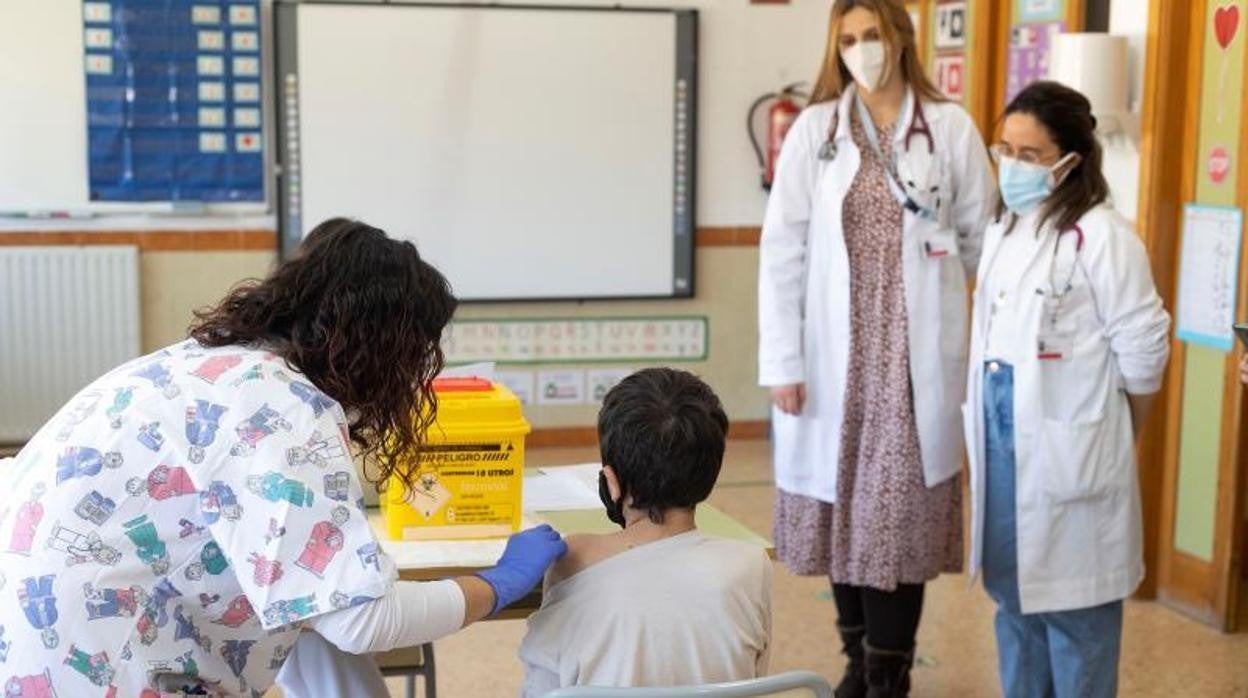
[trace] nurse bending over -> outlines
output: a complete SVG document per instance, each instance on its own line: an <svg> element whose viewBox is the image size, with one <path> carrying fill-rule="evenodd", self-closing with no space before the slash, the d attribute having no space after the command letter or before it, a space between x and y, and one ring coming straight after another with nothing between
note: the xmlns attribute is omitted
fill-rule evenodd
<svg viewBox="0 0 1248 698"><path fill-rule="evenodd" d="M261 695L277 680L287 697L387 695L380 673L366 653L430 642L497 611L530 591L567 546L548 526L514 535L497 567L474 576L432 583L399 582L393 562L380 550L366 517L349 445L380 463L379 483L393 474L409 484L435 407L429 384L444 364L439 339L457 304L444 277L421 259L414 246L361 223L336 218L315 228L297 253L265 279L235 288L216 308L199 312L189 339L123 365L83 389L18 454L0 465L0 586L0 622L9 643L6 692L39 689L39 695L153 696L182 690L216 696Z"/></svg>
<svg viewBox="0 0 1248 698"><path fill-rule="evenodd" d="M1132 227L1107 204L1108 185L1101 171L1102 152L1087 98L1051 81L1029 86L1007 107L1000 139L990 150L1000 166L1001 203L996 221L987 229L974 304L968 398L964 411L973 493L971 571L983 571L985 588L998 606L996 625L1001 682L1007 698L1115 696L1124 600L1143 579L1141 512L1134 443L1136 434L1161 383L1169 349L1169 318L1155 289L1145 248Z"/></svg>

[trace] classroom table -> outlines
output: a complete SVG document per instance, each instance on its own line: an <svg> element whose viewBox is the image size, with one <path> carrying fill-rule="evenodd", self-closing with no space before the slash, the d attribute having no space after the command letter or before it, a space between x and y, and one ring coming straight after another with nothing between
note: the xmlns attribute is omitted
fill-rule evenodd
<svg viewBox="0 0 1248 698"><path fill-rule="evenodd" d="M505 539L447 541L401 541L388 539L380 509L371 507L368 515L382 548L398 566L400 580L429 581L473 574L494 565L502 554L506 543ZM415 698L415 676L424 676L427 697L436 697L436 678L433 648L431 643L420 647L399 649L377 655L378 665L386 675L407 677L406 696ZM548 523L563 535L576 534L609 533L620 529L607 518L603 507L592 508L562 508L555 510L530 510L524 506L524 527ZM709 504L700 504L695 512L698 529L709 534L756 544L774 558L775 550L771 541ZM541 587L489 620L524 619L541 607ZM526 478L539 475L587 468L579 466L528 468Z"/></svg>
<svg viewBox="0 0 1248 698"><path fill-rule="evenodd" d="M443 541L405 541L389 540L386 536L380 509L370 507L369 518L383 550L394 560L402 580L429 581L473 574L494 565L505 549L506 539ZM607 533L619 530L606 516L604 509L600 506L593 509L580 509L524 512L524 527L547 523L563 534ZM699 530L709 534L756 544L774 558L774 547L771 541L709 504L702 504L697 507L696 519ZM540 589L492 618L499 620L525 618L540 607L541 596ZM534 472L559 472L561 466L528 469Z"/></svg>

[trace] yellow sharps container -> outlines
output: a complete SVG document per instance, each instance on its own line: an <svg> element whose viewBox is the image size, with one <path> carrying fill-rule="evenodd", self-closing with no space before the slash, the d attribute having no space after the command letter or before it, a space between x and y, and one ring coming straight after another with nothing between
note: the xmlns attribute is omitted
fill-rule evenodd
<svg viewBox="0 0 1248 698"><path fill-rule="evenodd" d="M523 415L520 401L507 387L480 378L447 378L433 381L438 401L438 414L421 452L413 489L408 493L397 478L392 478L381 502L388 536L396 540L474 539L509 536L521 527L525 436L532 430Z"/></svg>

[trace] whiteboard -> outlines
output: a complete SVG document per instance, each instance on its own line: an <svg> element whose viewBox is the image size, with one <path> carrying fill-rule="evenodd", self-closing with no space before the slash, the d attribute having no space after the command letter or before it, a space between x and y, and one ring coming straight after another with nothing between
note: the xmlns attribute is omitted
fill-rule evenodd
<svg viewBox="0 0 1248 698"><path fill-rule="evenodd" d="M467 300L566 299L691 296L692 289L693 174L696 17L693 11L420 5L291 4L276 7L281 194L278 208L287 252L317 223L334 216L355 217L418 244L423 255L448 276L458 296Z"/></svg>
<svg viewBox="0 0 1248 698"><path fill-rule="evenodd" d="M0 214L65 212L88 214L193 212L197 214L256 214L268 211L268 203L185 204L90 201L88 179L86 104L82 2L78 0L0 0ZM138 223L132 227L169 226L157 220Z"/></svg>

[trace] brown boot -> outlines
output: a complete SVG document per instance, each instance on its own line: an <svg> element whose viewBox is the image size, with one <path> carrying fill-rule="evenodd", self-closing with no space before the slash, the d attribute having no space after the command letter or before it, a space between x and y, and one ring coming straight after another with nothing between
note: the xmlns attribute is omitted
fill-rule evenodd
<svg viewBox="0 0 1248 698"><path fill-rule="evenodd" d="M913 661L913 651L908 652L877 650L865 644L865 672L867 687L867 698L905 698L909 695L910 685L909 675Z"/></svg>
<svg viewBox="0 0 1248 698"><path fill-rule="evenodd" d="M865 674L864 646L865 638L865 626L847 627L838 624L842 645L842 653L849 659L843 678L835 690L833 698L867 698L867 686Z"/></svg>

